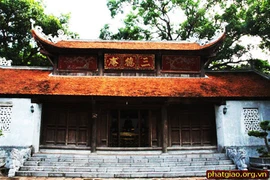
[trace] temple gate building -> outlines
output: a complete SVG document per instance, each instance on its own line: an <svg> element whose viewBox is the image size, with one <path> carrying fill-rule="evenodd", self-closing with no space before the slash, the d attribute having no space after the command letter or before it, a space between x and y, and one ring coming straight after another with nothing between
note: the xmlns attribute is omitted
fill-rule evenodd
<svg viewBox="0 0 270 180"><path fill-rule="evenodd" d="M259 121L270 119L270 87L269 78L253 70L229 72L205 71L205 65L209 63L218 50L225 37L225 33L219 33L211 40L170 42L138 41L124 41L80 40L68 39L63 35L56 37L46 36L40 27L32 28L32 35L40 48L40 52L45 55L52 64L52 68L0 66L0 106L1 128L4 134L0 141L3 150L17 148L21 151L30 147L34 154L32 158L53 153L63 154L70 153L100 158L105 157L110 158L115 157L114 163L120 162L121 158L117 160L118 156L127 154L131 160L139 154L144 163L152 161L141 154L147 154L156 158L165 163L169 159L178 159L177 162L184 161L180 156L187 158L192 162L199 158L202 163L197 164L195 168L203 168L207 163L208 158L215 160L209 168L234 169L235 165L228 159L226 154L229 149L241 148L247 151L247 163L249 155L254 155L256 146L264 143L246 134L248 130L259 129ZM181 176L169 165L161 171L154 166L149 172L141 173L140 168L135 169L136 173L126 172L122 169L120 173L111 173L108 169L103 173L76 174L45 170L41 172L28 169L24 167L16 171L17 175L53 176L90 177L177 177ZM203 175L190 172L191 174L180 172L185 176ZM37 163L43 161L39 159Z"/></svg>

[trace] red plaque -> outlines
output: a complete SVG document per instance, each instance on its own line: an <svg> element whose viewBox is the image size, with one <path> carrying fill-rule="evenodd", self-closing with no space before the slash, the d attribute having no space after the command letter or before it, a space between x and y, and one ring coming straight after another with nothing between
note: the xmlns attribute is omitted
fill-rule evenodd
<svg viewBox="0 0 270 180"><path fill-rule="evenodd" d="M65 56L61 55L63 56L59 56L58 66L59 70L85 70L96 71L97 69L97 57L95 56L88 55L82 56L84 55L79 56L73 55Z"/></svg>
<svg viewBox="0 0 270 180"><path fill-rule="evenodd" d="M119 69L124 70L122 69L141 70L154 70L155 68L155 55L153 54L105 54L104 57L104 61L105 69Z"/></svg>
<svg viewBox="0 0 270 180"><path fill-rule="evenodd" d="M163 55L162 58L162 70L165 71L200 71L200 57L198 56L188 56L170 55Z"/></svg>

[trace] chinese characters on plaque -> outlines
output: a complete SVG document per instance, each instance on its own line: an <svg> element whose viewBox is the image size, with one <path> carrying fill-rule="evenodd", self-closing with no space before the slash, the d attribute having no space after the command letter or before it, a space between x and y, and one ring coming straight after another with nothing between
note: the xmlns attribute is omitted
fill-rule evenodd
<svg viewBox="0 0 270 180"><path fill-rule="evenodd" d="M87 70L96 71L97 69L97 56L89 55L83 55L79 56L73 55L70 55L66 56L59 56L58 67L59 70Z"/></svg>
<svg viewBox="0 0 270 180"><path fill-rule="evenodd" d="M105 69L120 69L143 70L154 70L155 68L155 55L153 54L105 54L104 57L104 63Z"/></svg>
<svg viewBox="0 0 270 180"><path fill-rule="evenodd" d="M163 55L162 58L162 70L165 71L200 71L200 58L199 56L195 56L171 55Z"/></svg>

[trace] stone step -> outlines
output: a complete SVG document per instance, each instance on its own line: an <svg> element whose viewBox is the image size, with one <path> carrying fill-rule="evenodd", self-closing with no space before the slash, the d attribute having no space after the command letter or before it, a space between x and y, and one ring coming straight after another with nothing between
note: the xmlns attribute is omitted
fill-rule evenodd
<svg viewBox="0 0 270 180"><path fill-rule="evenodd" d="M37 153L28 159L16 174L18 176L34 176L57 177L77 177L100 178L159 178L180 177L205 176L206 170L234 170L235 166L232 161L227 158L225 154L221 153L202 153L172 154L151 154L153 155L146 154L130 155L122 154L113 155L99 154L61 154Z"/></svg>
<svg viewBox="0 0 270 180"><path fill-rule="evenodd" d="M98 174L94 172L49 172L45 171L41 172L33 171L20 171L16 173L16 176L25 176L32 177L30 176L43 177L64 177L85 178L153 178L157 177L164 178L187 177L195 176L197 177L206 175L206 171L200 171L196 170L198 171L193 171L173 172L138 172L134 173L126 172L116 172L112 173L108 172L104 173L100 173Z"/></svg>
<svg viewBox="0 0 270 180"><path fill-rule="evenodd" d="M110 167L115 166L122 166L126 167L133 166L161 166L159 167L166 166L179 166L186 165L190 166L205 165L225 165L232 164L232 160L219 160L217 161L187 161L161 162L157 162L159 161L153 162L126 162L128 161L122 162L118 162L114 163L110 162L92 162L84 161L70 162L66 162L46 161L28 161L24 162L24 166L72 166L87 167L91 167L95 166L99 167L110 166Z"/></svg>
<svg viewBox="0 0 270 180"><path fill-rule="evenodd" d="M152 162L150 161L157 162L157 161L161 162L186 161L209 161L224 160L228 159L224 154L220 155L221 154L214 154L206 156L208 155L199 156L195 155L177 156L126 156L103 156L87 157L89 156L83 157L76 157L68 156L64 157L54 156L43 156L45 157L39 156L34 156L29 158L28 161L42 161L69 162L86 161L91 162L106 162L104 161L113 162L128 162L126 161L133 162L141 162L139 161L148 162Z"/></svg>
<svg viewBox="0 0 270 180"><path fill-rule="evenodd" d="M235 165L218 165L212 166L214 165L204 166L184 166L164 167L151 166L143 167L93 167L74 167L60 166L24 166L20 168L20 171L39 171L58 172L163 172L188 171L192 171L201 170L199 171L205 170L203 171L210 170L218 170L222 168L222 169L227 170L235 169Z"/></svg>
<svg viewBox="0 0 270 180"><path fill-rule="evenodd" d="M153 154L144 154L146 155L140 154L128 155L122 154L124 155L116 154L118 155L94 154L63 154L45 153L36 153L31 157L56 158L54 157L63 158L105 158L103 157L110 158L117 158L126 157L130 158L137 157L145 157L143 158L152 157L156 157L160 158L165 157L169 158L169 157L192 158L198 158L202 157L203 158L222 157L222 158L227 156L223 153L200 153L174 154L157 154L159 155Z"/></svg>

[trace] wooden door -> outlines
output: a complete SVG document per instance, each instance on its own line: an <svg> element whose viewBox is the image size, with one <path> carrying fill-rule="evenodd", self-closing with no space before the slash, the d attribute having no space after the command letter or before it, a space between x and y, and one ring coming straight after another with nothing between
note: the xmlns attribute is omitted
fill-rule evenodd
<svg viewBox="0 0 270 180"><path fill-rule="evenodd" d="M171 108L169 112L169 146L199 146L212 145L216 145L216 130L214 114L213 107L211 106L202 107L198 106L190 106L186 107Z"/></svg>
<svg viewBox="0 0 270 180"><path fill-rule="evenodd" d="M98 116L97 127L97 146L100 147L107 147L109 142L108 137L108 131L109 127L108 129L109 123L109 112L104 110L105 111L101 111L99 117Z"/></svg>
<svg viewBox="0 0 270 180"><path fill-rule="evenodd" d="M55 146L60 147L58 146L81 147L90 147L91 121L89 114L86 109L84 110L75 106L59 105L58 107L54 107L46 106L44 107L42 123L42 128L41 145L50 146Z"/></svg>

